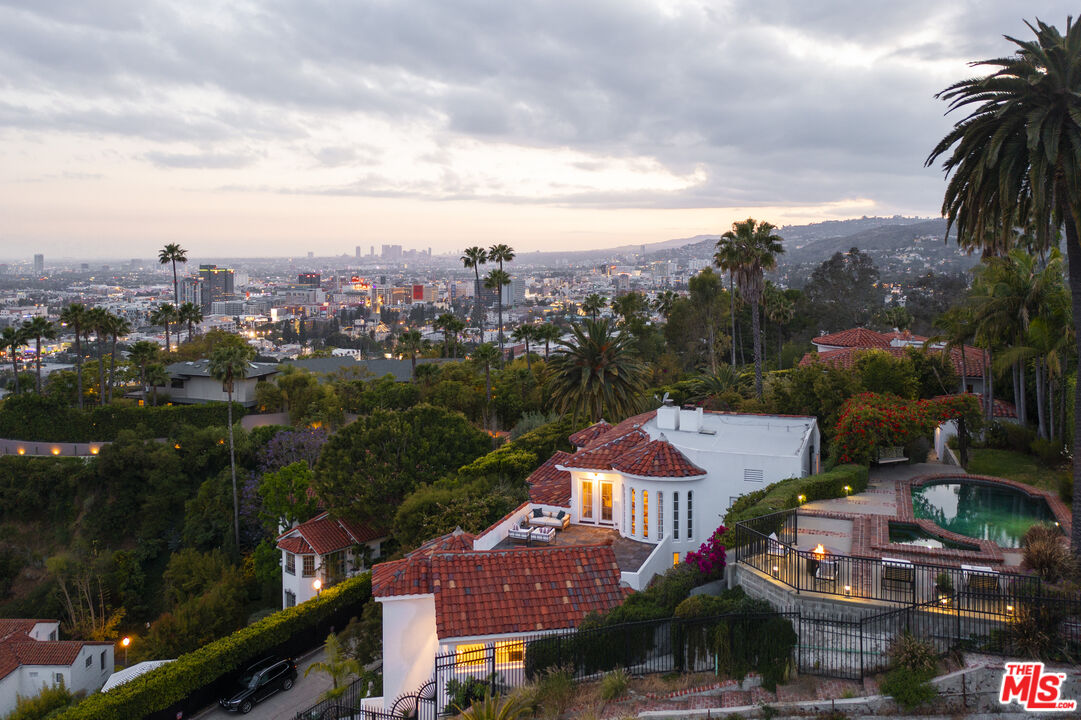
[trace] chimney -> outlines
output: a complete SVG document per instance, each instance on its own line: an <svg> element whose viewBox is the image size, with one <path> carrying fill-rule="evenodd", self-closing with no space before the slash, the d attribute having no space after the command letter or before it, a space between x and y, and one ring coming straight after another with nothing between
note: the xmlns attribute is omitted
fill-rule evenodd
<svg viewBox="0 0 1081 720"><path fill-rule="evenodd" d="M657 411L657 425L660 430L678 430L680 422L680 410L672 405L672 400L666 399L661 407Z"/></svg>
<svg viewBox="0 0 1081 720"><path fill-rule="evenodd" d="M702 428L703 410L701 407L686 407L679 410L679 420L678 429L687 432L697 432Z"/></svg>

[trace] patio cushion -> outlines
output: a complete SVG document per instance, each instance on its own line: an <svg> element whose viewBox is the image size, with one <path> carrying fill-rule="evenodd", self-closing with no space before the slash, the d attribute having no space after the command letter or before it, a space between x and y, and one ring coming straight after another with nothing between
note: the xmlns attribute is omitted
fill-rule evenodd
<svg viewBox="0 0 1081 720"><path fill-rule="evenodd" d="M534 508L533 513L533 517L535 518L539 518L543 517L544 512L542 508Z"/></svg>
<svg viewBox="0 0 1081 720"><path fill-rule="evenodd" d="M556 516L556 518L560 520L564 517L565 513L563 510L560 510Z"/></svg>

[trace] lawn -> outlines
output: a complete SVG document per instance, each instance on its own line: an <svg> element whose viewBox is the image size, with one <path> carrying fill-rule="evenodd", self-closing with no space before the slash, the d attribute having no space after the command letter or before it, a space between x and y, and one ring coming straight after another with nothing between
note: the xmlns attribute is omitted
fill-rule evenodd
<svg viewBox="0 0 1081 720"><path fill-rule="evenodd" d="M994 476L1010 479L1053 492L1058 493L1060 478L1064 478L1068 482L1071 474L1061 469L1048 467L1042 463L1035 456L1008 450L996 449L969 449L970 456L967 471L972 474Z"/></svg>

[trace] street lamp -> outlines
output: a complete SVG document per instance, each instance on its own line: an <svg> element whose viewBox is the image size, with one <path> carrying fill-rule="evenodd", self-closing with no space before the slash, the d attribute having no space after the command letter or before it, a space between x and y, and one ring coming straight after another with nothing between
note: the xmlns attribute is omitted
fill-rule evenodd
<svg viewBox="0 0 1081 720"><path fill-rule="evenodd" d="M131 642L131 637L125 636L121 641L121 645L124 650L124 667L127 668L128 664L128 648Z"/></svg>
<svg viewBox="0 0 1081 720"><path fill-rule="evenodd" d="M321 591L322 585L322 581L317 578L313 581L312 586L316 592L317 598Z"/></svg>

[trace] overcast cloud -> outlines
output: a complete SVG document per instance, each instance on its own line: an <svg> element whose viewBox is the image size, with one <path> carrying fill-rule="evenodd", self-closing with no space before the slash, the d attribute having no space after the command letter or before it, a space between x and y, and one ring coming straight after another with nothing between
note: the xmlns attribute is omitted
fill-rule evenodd
<svg viewBox="0 0 1081 720"><path fill-rule="evenodd" d="M938 214L943 186L941 170L922 167L927 153L952 122L933 93L973 72L965 63L1011 52L1002 34L1028 37L1022 20L1038 17L1061 26L1072 9L1064 2L921 2L758 0L723 2L553 2L259 0L240 2L133 0L0 0L0 199L2 256L19 256L24 241L58 254L94 255L98 243L116 243L132 256L146 255L162 241L179 240L198 250L232 238L239 254L285 254L297 247L339 253L358 243L399 240L452 251L497 222L501 234L514 238L515 207L531 222L518 246L601 245L722 231L735 217L758 208L777 223L870 214ZM184 221L204 211L217 222Z"/></svg>

